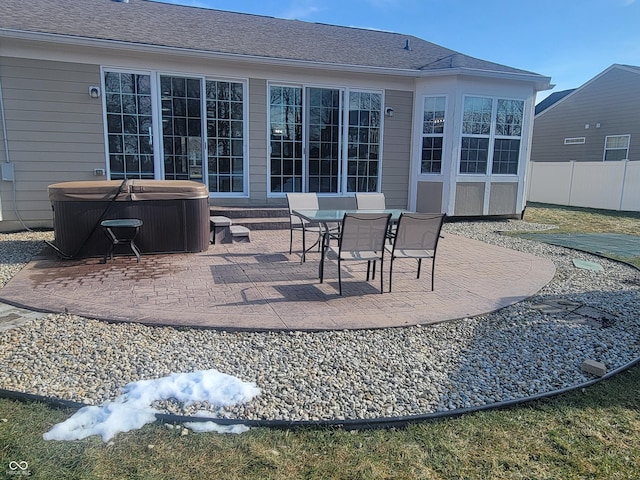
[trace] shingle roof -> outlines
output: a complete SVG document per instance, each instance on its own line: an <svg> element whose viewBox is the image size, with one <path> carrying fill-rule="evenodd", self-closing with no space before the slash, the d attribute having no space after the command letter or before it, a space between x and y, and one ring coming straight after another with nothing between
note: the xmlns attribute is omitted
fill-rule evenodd
<svg viewBox="0 0 640 480"><path fill-rule="evenodd" d="M0 35L3 30L44 33L93 39L97 39L255 57L329 64L421 71L468 68L491 72L538 75L533 73L467 56L416 37L396 33L330 25L170 4L144 0L129 0L128 4L110 0L2 0L0 7ZM408 39L411 49L404 49Z"/></svg>
<svg viewBox="0 0 640 480"><path fill-rule="evenodd" d="M535 115L539 114L559 101L566 96L576 90L574 89L565 90L556 92L551 94L547 97L538 103L535 107Z"/></svg>

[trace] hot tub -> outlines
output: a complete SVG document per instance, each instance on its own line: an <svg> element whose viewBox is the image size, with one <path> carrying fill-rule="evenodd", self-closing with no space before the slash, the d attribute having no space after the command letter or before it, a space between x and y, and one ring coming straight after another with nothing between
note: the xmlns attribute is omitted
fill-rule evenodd
<svg viewBox="0 0 640 480"><path fill-rule="evenodd" d="M207 250L209 243L209 195L206 185L191 181L136 180L121 181L102 181L68 182L53 184L48 187L49 198L53 208L54 244L65 257L73 258L104 255L110 244L100 225L103 220L134 218L142 220L143 224L135 241L141 253L199 252Z"/></svg>

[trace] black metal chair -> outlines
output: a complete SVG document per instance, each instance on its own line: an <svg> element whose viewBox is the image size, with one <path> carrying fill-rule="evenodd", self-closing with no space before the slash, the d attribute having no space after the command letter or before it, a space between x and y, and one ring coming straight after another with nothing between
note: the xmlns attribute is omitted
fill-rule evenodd
<svg viewBox="0 0 640 480"><path fill-rule="evenodd" d="M380 269L381 293L383 293L383 263L385 251L384 246L391 214L369 213L345 213L339 234L332 234L328 232L324 233L320 271L320 282L323 283L324 271L324 262L327 250L332 250L338 256L338 270L339 292L342 296L341 267L342 261L367 261L367 281L369 281L371 269L373 263L373 274L371 278L375 278L375 263L380 260ZM332 247L329 243L331 238L338 239L338 245Z"/></svg>
<svg viewBox="0 0 640 480"><path fill-rule="evenodd" d="M435 261L438 243L446 214L420 213L403 213L399 218L393 243L390 247L388 244L386 248L391 254L389 277L389 289L391 293L393 266L394 260L398 258L413 258L418 260L417 278L420 279L421 264L423 259L432 259L431 290L434 290Z"/></svg>

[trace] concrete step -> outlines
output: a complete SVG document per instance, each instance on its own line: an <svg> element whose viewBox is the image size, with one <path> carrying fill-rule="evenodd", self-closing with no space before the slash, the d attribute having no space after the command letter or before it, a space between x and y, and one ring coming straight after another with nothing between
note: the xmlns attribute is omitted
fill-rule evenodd
<svg viewBox="0 0 640 480"><path fill-rule="evenodd" d="M229 228L231 237L233 243L250 242L250 230L244 226L238 225L231 225Z"/></svg>
<svg viewBox="0 0 640 480"><path fill-rule="evenodd" d="M230 243L232 239L229 228L233 223L231 219L227 217L223 216L217 216L213 215L215 216L210 216L210 243L215 244Z"/></svg>
<svg viewBox="0 0 640 480"><path fill-rule="evenodd" d="M210 206L210 216L224 216L232 219L233 220L241 218L277 218L284 217L288 218L288 209L285 207L239 207L217 206Z"/></svg>
<svg viewBox="0 0 640 480"><path fill-rule="evenodd" d="M289 229L289 216L287 208L275 207L234 207L212 206L210 209L210 216L223 216L231 219L233 224L243 226L251 230L272 230Z"/></svg>
<svg viewBox="0 0 640 480"><path fill-rule="evenodd" d="M290 225L288 217L286 218L267 218L264 217L260 218L238 218L233 221L234 225L241 225L251 230L274 230L289 229Z"/></svg>

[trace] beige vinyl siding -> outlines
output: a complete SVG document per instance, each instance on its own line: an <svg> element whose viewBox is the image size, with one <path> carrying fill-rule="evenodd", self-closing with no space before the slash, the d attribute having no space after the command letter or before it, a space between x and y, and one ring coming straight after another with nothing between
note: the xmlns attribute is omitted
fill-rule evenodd
<svg viewBox="0 0 640 480"><path fill-rule="evenodd" d="M605 136L631 134L631 143L629 153L629 160L640 160L640 82L640 74L621 68L612 68L540 114L535 118L531 158L532 162L554 162L585 161L598 162L603 161ZM564 138L585 137L585 144L564 145Z"/></svg>
<svg viewBox="0 0 640 480"><path fill-rule="evenodd" d="M267 83L265 79L250 79L249 84L249 151L250 193L254 202L265 204L267 193L267 106L268 102L267 93Z"/></svg>
<svg viewBox="0 0 640 480"><path fill-rule="evenodd" d="M393 117L385 117L383 146L382 191L385 195L388 208L407 208L411 154L411 143L413 100L413 92L393 90L385 90L385 107L391 107L394 111Z"/></svg>
<svg viewBox="0 0 640 480"><path fill-rule="evenodd" d="M105 168L105 160L102 109L101 99L91 99L88 94L88 85L100 85L100 66L2 57L0 61L0 78L2 83L10 157L15 166L15 181L17 205L21 217L32 226L51 226L51 208L46 187L52 183L74 180L95 180L93 168ZM19 228L14 210L12 186L10 182L0 182L4 223L0 227L4 230Z"/></svg>

